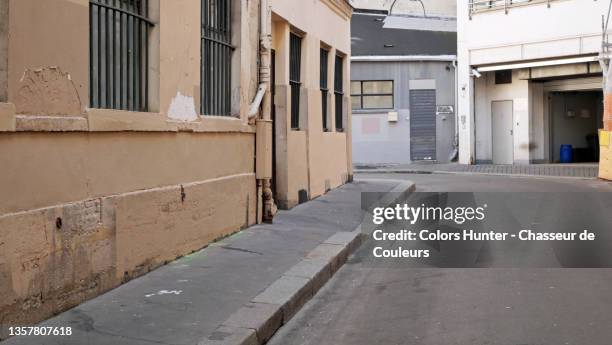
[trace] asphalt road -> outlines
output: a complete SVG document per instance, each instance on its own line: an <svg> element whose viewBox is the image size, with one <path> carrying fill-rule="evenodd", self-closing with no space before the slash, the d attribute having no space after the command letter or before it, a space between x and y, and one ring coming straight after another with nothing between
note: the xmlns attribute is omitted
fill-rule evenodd
<svg viewBox="0 0 612 345"><path fill-rule="evenodd" d="M276 345L308 344L317 345L409 345L413 344L434 345L561 345L565 344L588 345L612 345L612 269L526 268L463 268L459 269L383 267L368 265L356 254L297 315L274 336L270 343ZM406 175L386 174L357 176L372 178L404 178L417 182L417 191L492 191L565 192L612 192L612 184L595 180L588 180L456 175Z"/></svg>

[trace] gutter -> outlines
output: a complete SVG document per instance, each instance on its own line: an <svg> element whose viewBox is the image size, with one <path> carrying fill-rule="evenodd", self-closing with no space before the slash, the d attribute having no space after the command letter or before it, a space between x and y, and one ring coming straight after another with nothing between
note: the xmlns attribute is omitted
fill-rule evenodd
<svg viewBox="0 0 612 345"><path fill-rule="evenodd" d="M409 62L432 61L449 62L456 61L458 56L454 55L391 55L387 56L381 55L371 55L369 56L366 55L362 56L351 56L351 62Z"/></svg>

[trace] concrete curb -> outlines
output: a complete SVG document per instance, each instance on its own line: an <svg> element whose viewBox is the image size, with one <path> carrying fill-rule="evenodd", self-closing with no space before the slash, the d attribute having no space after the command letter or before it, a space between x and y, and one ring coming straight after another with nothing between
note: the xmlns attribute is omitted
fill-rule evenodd
<svg viewBox="0 0 612 345"><path fill-rule="evenodd" d="M286 324L301 308L305 303L309 301L342 266L351 254L361 245L362 240L361 225L350 232L338 232L330 237L314 249L301 261L286 272L277 280L233 314L210 335L200 341L197 345L261 345L266 343L282 325ZM396 181L400 183L376 203L385 206L396 202L400 199L407 196L415 190L415 184L409 181Z"/></svg>
<svg viewBox="0 0 612 345"><path fill-rule="evenodd" d="M359 169L354 171L355 174L421 174L419 175L431 174L464 175L484 175L495 176L518 177L541 178L575 179L588 180L597 179L597 177L577 176L567 176L545 175L519 174L498 173L480 172L449 171L437 170L425 170L403 169Z"/></svg>

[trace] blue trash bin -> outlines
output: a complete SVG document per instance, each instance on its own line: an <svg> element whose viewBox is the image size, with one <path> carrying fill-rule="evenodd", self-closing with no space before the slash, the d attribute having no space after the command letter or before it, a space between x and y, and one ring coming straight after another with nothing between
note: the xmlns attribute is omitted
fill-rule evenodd
<svg viewBox="0 0 612 345"><path fill-rule="evenodd" d="M563 163L572 163L573 161L573 149L572 145L570 145L564 144L566 145L561 145L560 150L560 162Z"/></svg>

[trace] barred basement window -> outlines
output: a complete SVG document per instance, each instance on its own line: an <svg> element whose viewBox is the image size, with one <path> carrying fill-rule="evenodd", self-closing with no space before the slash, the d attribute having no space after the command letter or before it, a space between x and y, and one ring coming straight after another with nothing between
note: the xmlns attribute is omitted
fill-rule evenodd
<svg viewBox="0 0 612 345"><path fill-rule="evenodd" d="M329 131L328 122L328 95L329 91L328 86L328 51L322 48L321 47L320 54L320 88L322 96L322 127L324 131Z"/></svg>
<svg viewBox="0 0 612 345"><path fill-rule="evenodd" d="M300 119L299 109L300 107L300 98L301 76L301 45L302 41L301 37L291 33L290 38L290 71L289 76L291 99L291 129L299 129Z"/></svg>
<svg viewBox="0 0 612 345"><path fill-rule="evenodd" d="M207 115L227 116L231 115L231 57L235 48L231 43L231 0L202 0L201 5L202 34L201 55L201 113Z"/></svg>
<svg viewBox="0 0 612 345"><path fill-rule="evenodd" d="M335 76L334 85L335 107L335 118L336 130L340 132L344 130L343 121L343 94L344 96L343 87L343 58L340 56L336 56L335 61Z"/></svg>
<svg viewBox="0 0 612 345"><path fill-rule="evenodd" d="M148 52L149 46L149 29L155 25L148 17L149 7L148 0L89 0L90 24L89 89L90 107L95 108L118 109L134 111L147 111L148 106L149 60Z"/></svg>

